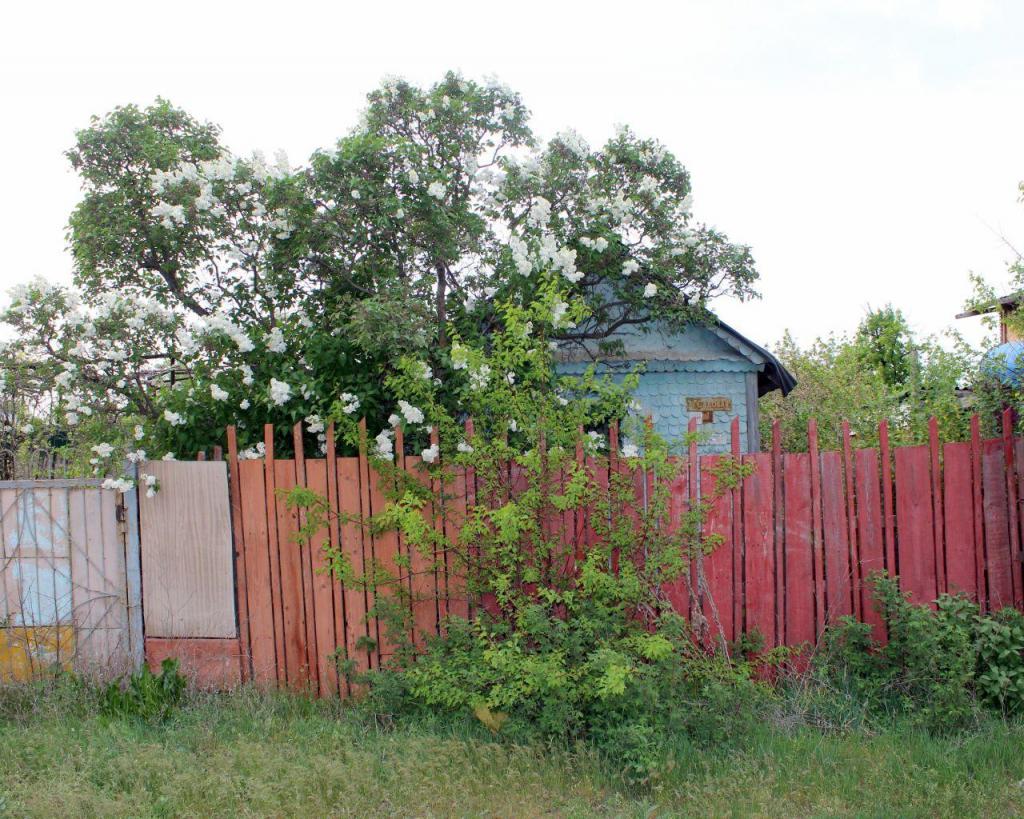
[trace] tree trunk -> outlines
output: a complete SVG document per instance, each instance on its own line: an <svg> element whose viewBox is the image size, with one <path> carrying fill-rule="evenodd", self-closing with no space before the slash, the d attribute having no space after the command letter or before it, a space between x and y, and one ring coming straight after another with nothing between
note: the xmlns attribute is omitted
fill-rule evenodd
<svg viewBox="0 0 1024 819"><path fill-rule="evenodd" d="M441 349L447 346L446 323L447 319L446 310L447 270L445 265L437 262L436 267L437 276L436 293L436 313L438 325L438 345Z"/></svg>

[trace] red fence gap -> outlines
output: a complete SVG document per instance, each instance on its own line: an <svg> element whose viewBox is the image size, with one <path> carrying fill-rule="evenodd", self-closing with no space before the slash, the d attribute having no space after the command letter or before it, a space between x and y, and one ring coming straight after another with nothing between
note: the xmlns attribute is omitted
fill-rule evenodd
<svg viewBox="0 0 1024 819"><path fill-rule="evenodd" d="M711 639L733 640L757 630L767 646L814 643L825 626L848 614L872 624L878 637L885 636L866 581L874 571L889 570L915 602L930 603L942 592L965 593L987 610L1024 605L1019 499L1024 470L1024 440L1014 438L1006 415L1002 437L982 441L976 418L971 441L940 444L933 423L927 445L890 448L887 425L881 424L879 449L852 449L846 424L837 449L819 449L815 422L809 422L809 452L782 453L776 424L771 452L742 455L755 471L715 501L704 528L724 541L703 563L709 593L692 601L682 578L663 590L670 605L691 618L695 608L711 621ZM272 427L265 428L265 459L239 460L234 428L227 429L240 635L246 665L241 678L265 687L308 688L326 697L350 693L336 662L348 658L358 670L381 666L395 649L381 625L367 613L397 591L393 586L346 587L327 572L322 546L338 547L359 575L374 563L390 573L410 565L411 617L416 641L440 632L447 615L467 617L489 602L470 599L454 560L443 552L425 558L393 532L372 534L355 520L384 509L383 486L367 456L365 425L358 457L336 457L333 430L329 428L324 458L304 458L301 429L295 428L296 458L275 458ZM728 455L698 456L693 444L672 485L666 525L677 527L695 491L711 496L715 465ZM450 471L452 492L424 512L428 523L454 537L477 495L473 470ZM337 518L306 547L293 539L303 522L300 511L288 509L278 490L303 485L325 497ZM567 573L595 537L591 509L554 514L546 530L567 542L559 559ZM612 429L610 465L601 466L578 450L577 457L606 492L614 473L633 481L639 511L652 489L650 476L634 472L617 453L617 436ZM417 456L404 456L400 430L396 437L396 465L421 481L431 481ZM733 425L733 454L739 453L738 425Z"/></svg>

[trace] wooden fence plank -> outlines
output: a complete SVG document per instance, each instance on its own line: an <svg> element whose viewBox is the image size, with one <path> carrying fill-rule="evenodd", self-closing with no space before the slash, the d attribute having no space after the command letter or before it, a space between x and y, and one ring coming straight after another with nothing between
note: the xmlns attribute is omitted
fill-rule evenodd
<svg viewBox="0 0 1024 819"><path fill-rule="evenodd" d="M893 496L892 460L889 442L888 421L883 420L879 426L880 454L882 477L883 521L885 540L885 566L888 573L891 577L897 576L899 572L895 536L895 512Z"/></svg>
<svg viewBox="0 0 1024 819"><path fill-rule="evenodd" d="M858 619L862 618L861 579L860 570L859 547L857 532L857 520L855 504L855 466L851 446L851 435L849 422L845 420L841 424L843 470L845 482L846 506L846 517L848 528L848 558L850 570L853 612Z"/></svg>
<svg viewBox="0 0 1024 819"><path fill-rule="evenodd" d="M821 477L821 460L818 445L817 421L813 418L808 421L808 445L811 504L813 573L814 583L815 615L815 634L820 634L823 630L826 622L827 606L825 582L825 559L822 524Z"/></svg>
<svg viewBox="0 0 1024 819"><path fill-rule="evenodd" d="M355 577L360 578L365 571L364 560L362 515L359 459L354 457L337 458L338 478L338 511L343 517L340 527L340 545L343 556L351 567ZM346 583L343 588L345 611L345 657L353 661L356 673L365 672L370 666L370 652L364 644L369 637L369 625L366 618L368 607L368 596L366 591L359 583Z"/></svg>
<svg viewBox="0 0 1024 819"><path fill-rule="evenodd" d="M774 484L771 457L767 452L743 456L743 463L753 465L755 471L743 481L741 513L736 516L742 518L745 571L745 602L746 632L751 633L756 629L765 638L765 648L774 647L776 631L775 614L775 559L773 537L773 496Z"/></svg>
<svg viewBox="0 0 1024 819"><path fill-rule="evenodd" d="M928 445L895 448L896 498L896 514L898 530L898 560L901 588L910 593L912 602L921 604L930 603L937 597L937 577L935 561L933 505L931 495L930 454Z"/></svg>
<svg viewBox="0 0 1024 819"><path fill-rule="evenodd" d="M935 553L934 562L936 573L936 586L938 594L945 593L947 588L944 522L942 482L942 469L940 457L940 449L937 418L933 415L929 420L929 442L931 477L931 491L933 503L933 544Z"/></svg>
<svg viewBox="0 0 1024 819"><path fill-rule="evenodd" d="M669 508L669 533L680 537L689 496L688 479L689 469L687 461L677 461L677 471L670 485ZM674 610L685 615L689 612L689 598L686 579L680 576L677 580L665 585L664 591L666 598ZM587 525L586 536L588 545L596 543L596 536L591 526ZM595 469L594 459L588 459L588 469ZM690 544L680 543L681 548L685 549ZM592 510L588 510L588 515L592 514Z"/></svg>
<svg viewBox="0 0 1024 819"><path fill-rule="evenodd" d="M771 426L773 484L773 539L775 566L775 614L776 626L775 645L782 645L785 641L785 631L784 627L786 590L785 583L785 517L783 461L780 423L778 419L774 419Z"/></svg>
<svg viewBox="0 0 1024 819"><path fill-rule="evenodd" d="M788 453L783 455L785 526L784 534L786 591L784 614L784 640L787 645L796 645L804 642L813 643L817 634L814 573L815 569L812 515L811 462L808 453Z"/></svg>
<svg viewBox="0 0 1024 819"><path fill-rule="evenodd" d="M312 580L312 597L316 643L317 678L319 682L319 692L321 696L335 696L339 693L337 667L331 656L339 642L335 631L334 584L325 559L324 548L330 545L329 528L325 527L318 532L307 546L311 558ZM307 487L323 497L329 497L327 476L329 468L325 459L309 459L305 464Z"/></svg>
<svg viewBox="0 0 1024 819"><path fill-rule="evenodd" d="M294 690L305 689L310 679L307 654L304 594L302 579L302 554L295 538L298 528L298 515L296 510L287 508L283 498L276 496L274 507L278 534L277 549L280 568L280 588L283 622L285 673L287 685ZM295 462L291 459L274 461L275 488L280 492L285 492L295 486Z"/></svg>
<svg viewBox="0 0 1024 819"><path fill-rule="evenodd" d="M311 691L314 695L318 693L319 681L319 667L317 641L316 610L314 601L312 557L309 544L293 540L289 547L298 551L301 570L303 623L304 629L305 666ZM298 422L293 427L294 466L296 486L306 488L307 482L302 423ZM305 526L306 518L304 509L298 508L291 511L297 527L296 533Z"/></svg>
<svg viewBox="0 0 1024 819"><path fill-rule="evenodd" d="M962 592L967 594L973 599L978 600L978 580L976 572L974 537L975 533L972 478L971 447L970 443L946 443L943 447L944 481L944 531L946 542L947 590L952 593Z"/></svg>
<svg viewBox="0 0 1024 819"><path fill-rule="evenodd" d="M845 490L840 452L836 451L821 452L821 482L822 518L825 565L826 597L826 622L835 623L839 617L853 614L852 598L853 588L849 558L848 527L846 519Z"/></svg>
<svg viewBox="0 0 1024 819"><path fill-rule="evenodd" d="M276 543L273 550L269 541L264 462L260 460L244 460L238 464L241 515L240 519L245 549L247 581L246 585L247 607L249 614L248 645L242 644L243 655L249 656L252 666L252 679L260 687L270 687L278 681L278 662L283 667L285 658L277 656L278 637L276 624L280 613L275 608L275 595L272 591L273 575L271 568L271 554L276 558Z"/></svg>
<svg viewBox="0 0 1024 819"><path fill-rule="evenodd" d="M281 537L278 526L277 499L276 489L277 485L274 448L274 426L267 423L264 427L264 442L265 450L264 465L265 509L267 521L268 558L271 572L270 585L271 603L274 620L275 649L277 682L280 687L286 686L288 665L285 645L286 641L281 582Z"/></svg>
<svg viewBox="0 0 1024 819"><path fill-rule="evenodd" d="M235 574L236 607L238 616L239 636L239 645L244 647L240 671L242 682L249 681L251 674L251 668L248 603L247 585L246 554L242 516L236 427L227 426L226 434L228 445L228 474ZM214 460L221 460L216 455Z"/></svg>
<svg viewBox="0 0 1024 819"><path fill-rule="evenodd" d="M878 449L857 449L855 456L855 488L859 554L859 566L855 575L860 578L859 593L861 604L862 619L873 626L876 639L883 636L882 621L872 598L872 588L868 580L872 574L885 570L885 550L883 528L883 517Z"/></svg>
<svg viewBox="0 0 1024 819"><path fill-rule="evenodd" d="M410 544L411 601L414 637L417 645L422 645L426 637L438 634L436 569L433 555L427 553L423 546L415 547ZM405 469L413 479L425 485L429 485L431 479L422 466L422 456L405 456ZM428 522L432 521L433 515L432 505L428 502L421 512Z"/></svg>
<svg viewBox="0 0 1024 819"><path fill-rule="evenodd" d="M975 413L971 419L972 494L972 499L974 526L975 562L978 591L978 603L983 611L988 611L988 584L985 548L985 519L983 489L982 447L979 416Z"/></svg>
<svg viewBox="0 0 1024 819"><path fill-rule="evenodd" d="M328 509L329 509L328 542L333 554L339 554L341 545L338 475L338 466L335 443L335 427L332 421L326 429L325 454ZM341 653L338 659L345 659L346 637L346 630L344 600L344 589L341 582L332 572L329 576L333 601L335 642L332 650ZM339 695L350 693L347 684L337 673L336 662L331 679L336 680Z"/></svg>
<svg viewBox="0 0 1024 819"><path fill-rule="evenodd" d="M375 575L382 581L374 586L374 607L384 611L387 607L395 605L399 567L396 559L399 553L397 533L393 530L380 532L373 536L373 551L376 570ZM368 474L370 483L369 488L370 510L372 515L378 515L384 511L386 502L382 484L383 478L375 469L369 467ZM388 661L395 651L395 635L389 632L387 620L375 617L378 624L379 646L379 655L382 663Z"/></svg>
<svg viewBox="0 0 1024 819"><path fill-rule="evenodd" d="M710 455L700 459L702 497L711 504L705 524L705 538L712 534L721 538L720 544L703 560L709 598L703 601L704 613L711 626L711 638L716 639L720 636L728 641L735 639L733 616L733 596L734 592L733 557L732 497L731 492L726 492L712 502L717 482L714 472L725 456ZM715 630L715 614L721 626L720 633Z"/></svg>
<svg viewBox="0 0 1024 819"><path fill-rule="evenodd" d="M1019 608L1024 606L1024 588L1022 584L1020 541L1018 495L1017 469L1015 463L1015 449L1013 436L1014 410L1008 407L1003 411L1002 420L1004 461L1005 465L1009 540L1009 569L1011 580L1013 605Z"/></svg>
<svg viewBox="0 0 1024 819"><path fill-rule="evenodd" d="M1011 544L1007 503L1007 484L1003 445L1002 439L990 439L982 442L982 465L986 566L988 585L988 602L990 609L994 611L1013 604L1013 594Z"/></svg>

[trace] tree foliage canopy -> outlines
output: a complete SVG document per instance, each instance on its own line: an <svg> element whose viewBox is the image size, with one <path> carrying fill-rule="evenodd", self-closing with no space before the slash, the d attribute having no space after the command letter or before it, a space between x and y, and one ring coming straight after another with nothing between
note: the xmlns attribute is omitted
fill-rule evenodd
<svg viewBox="0 0 1024 819"><path fill-rule="evenodd" d="M402 355L420 358L443 380L450 369L451 337L482 345L502 320L494 305L500 300L526 305L537 297L541 271L553 272L589 307L575 319L560 306L555 341L601 340L620 327L658 320L677 325L705 318L707 301L718 295L751 298L756 275L749 249L693 217L690 176L665 146L623 128L598 149L570 130L541 145L529 128L529 112L517 93L495 82L476 83L451 72L429 89L390 79L372 93L358 127L296 168L284 155L235 157L222 142L220 130L161 100L146 109L126 105L90 122L67 155L82 180L83 198L70 217L68 237L75 264L74 287L58 287L38 281L20 288L4 318L20 338L5 354L4 368L34 372L78 441L108 441L115 431L132 441L137 423L151 455L187 454L220 441L225 423L238 423L245 444L259 440L263 422L273 422L287 448L285 429L304 418L314 430L341 393L351 394L374 424L386 417L395 404L382 376Z"/></svg>

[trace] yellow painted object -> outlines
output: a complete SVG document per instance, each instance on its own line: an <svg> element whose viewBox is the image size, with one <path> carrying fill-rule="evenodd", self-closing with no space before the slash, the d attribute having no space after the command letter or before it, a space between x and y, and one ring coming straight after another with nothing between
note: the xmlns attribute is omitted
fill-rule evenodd
<svg viewBox="0 0 1024 819"><path fill-rule="evenodd" d="M58 668L71 671L75 640L74 629L71 625L56 626L20 626L0 628L0 683L25 682Z"/></svg>

